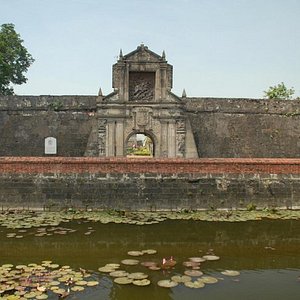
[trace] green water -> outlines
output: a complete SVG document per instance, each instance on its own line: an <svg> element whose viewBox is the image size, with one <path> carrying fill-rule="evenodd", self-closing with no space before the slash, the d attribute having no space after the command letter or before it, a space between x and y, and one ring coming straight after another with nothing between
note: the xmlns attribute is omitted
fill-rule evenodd
<svg viewBox="0 0 300 300"><path fill-rule="evenodd" d="M22 239L7 238L5 234L16 231L0 227L0 264L8 263L17 264L39 263L43 260L51 260L62 265L68 265L76 269L80 267L93 271L93 277L100 281L100 286L88 288L83 292L68 296L67 299L116 299L120 300L177 299L214 299L300 299L300 282L298 278L300 274L300 221L292 220L278 220L252 221L236 223L222 222L176 221L166 221L158 224L143 226L120 224L107 224L78 222L64 223L63 227L76 229L76 232L65 235L57 235L42 237L37 237L32 234L37 229L29 229ZM140 261L152 260L159 261L164 257L173 256L177 262L176 268L169 270L151 271L140 265L136 266L121 266L121 268L130 272L140 271L148 274L152 284L146 287L130 285L125 286L115 284L110 276L101 273L96 270L107 263L118 263L122 260L128 258L127 251L153 249L157 250L157 254L138 257ZM162 279L169 279L176 274L183 274L185 267L181 264L190 257L205 255L210 249L221 258L217 261L207 261L201 265L201 270L206 274L220 278L219 283L208 285L201 289L191 289L182 285L169 289L159 287L156 283ZM219 272L227 269L240 271L241 275L237 277L226 277ZM88 231L88 227L92 227L95 231L88 235L83 234ZM57 299L57 296L50 295L49 299Z"/></svg>

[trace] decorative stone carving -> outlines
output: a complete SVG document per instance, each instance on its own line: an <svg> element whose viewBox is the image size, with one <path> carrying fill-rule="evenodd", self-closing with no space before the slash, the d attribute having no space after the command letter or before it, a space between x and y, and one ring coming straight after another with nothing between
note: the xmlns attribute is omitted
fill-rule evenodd
<svg viewBox="0 0 300 300"><path fill-rule="evenodd" d="M130 72L129 79L129 101L153 101L154 97L155 76L155 72Z"/></svg>
<svg viewBox="0 0 300 300"><path fill-rule="evenodd" d="M151 129L152 127L152 108L146 107L138 107L133 110L134 122L134 129L139 130Z"/></svg>
<svg viewBox="0 0 300 300"><path fill-rule="evenodd" d="M176 121L176 135L177 151L177 156L182 157L186 156L185 155L185 150L186 152L185 145L186 131L186 127L185 120L183 119L179 119L177 120Z"/></svg>
<svg viewBox="0 0 300 300"><path fill-rule="evenodd" d="M98 137L99 145L98 143L99 151L99 156L105 156L106 154L106 128L107 120L105 119L99 119L98 122Z"/></svg>

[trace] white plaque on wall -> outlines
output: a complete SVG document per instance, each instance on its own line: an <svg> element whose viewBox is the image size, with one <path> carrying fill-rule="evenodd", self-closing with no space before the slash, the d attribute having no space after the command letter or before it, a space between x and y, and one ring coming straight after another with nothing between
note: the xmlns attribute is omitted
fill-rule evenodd
<svg viewBox="0 0 300 300"><path fill-rule="evenodd" d="M57 154L57 142L56 138L52 137L48 137L46 138L45 139L45 154Z"/></svg>

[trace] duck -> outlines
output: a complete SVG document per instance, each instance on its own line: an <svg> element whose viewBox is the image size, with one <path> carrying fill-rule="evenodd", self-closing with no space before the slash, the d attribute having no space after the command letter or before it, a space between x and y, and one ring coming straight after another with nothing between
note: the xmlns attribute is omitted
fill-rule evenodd
<svg viewBox="0 0 300 300"><path fill-rule="evenodd" d="M68 286L73 285L74 284L74 280L73 277L71 277L64 283Z"/></svg>
<svg viewBox="0 0 300 300"><path fill-rule="evenodd" d="M64 293L58 294L58 299L63 299L67 297L67 295L68 297L70 293L70 289L68 286L68 288Z"/></svg>
<svg viewBox="0 0 300 300"><path fill-rule="evenodd" d="M79 268L80 273L81 271L82 276L85 276L87 272L85 269L81 268Z"/></svg>
<svg viewBox="0 0 300 300"><path fill-rule="evenodd" d="M36 289L41 292L45 292L46 291L46 287L44 286L40 286L40 285L38 282L37 285Z"/></svg>
<svg viewBox="0 0 300 300"><path fill-rule="evenodd" d="M169 259L163 258L161 268L163 269L167 269L171 268L175 266L177 262L173 259L173 257L172 255Z"/></svg>

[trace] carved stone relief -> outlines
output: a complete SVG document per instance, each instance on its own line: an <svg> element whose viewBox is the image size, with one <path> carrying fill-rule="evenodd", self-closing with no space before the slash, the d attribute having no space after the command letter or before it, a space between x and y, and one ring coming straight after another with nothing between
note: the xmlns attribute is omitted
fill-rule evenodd
<svg viewBox="0 0 300 300"><path fill-rule="evenodd" d="M138 107L133 110L134 124L134 128L135 130L139 130L152 129L152 124L153 112L151 108L147 107Z"/></svg>
<svg viewBox="0 0 300 300"><path fill-rule="evenodd" d="M155 76L155 72L130 72L129 79L129 101L153 101L154 99Z"/></svg>
<svg viewBox="0 0 300 300"><path fill-rule="evenodd" d="M105 119L99 119L98 122L98 137L99 145L98 143L99 151L99 156L105 156L106 154L106 128L107 120Z"/></svg>
<svg viewBox="0 0 300 300"><path fill-rule="evenodd" d="M183 119L179 119L177 120L176 121L176 135L177 151L177 156L182 157L186 156L185 155L185 143L186 131L186 127L185 120Z"/></svg>

